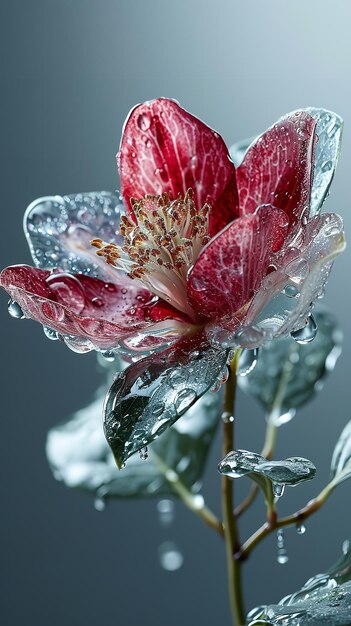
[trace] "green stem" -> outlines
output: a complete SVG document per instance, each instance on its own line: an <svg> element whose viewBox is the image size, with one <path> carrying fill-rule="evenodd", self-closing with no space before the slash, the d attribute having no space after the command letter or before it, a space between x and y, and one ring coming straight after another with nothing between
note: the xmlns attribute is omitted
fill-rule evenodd
<svg viewBox="0 0 351 626"><path fill-rule="evenodd" d="M234 481L226 476L222 476L222 506L223 514L224 534L226 549L229 595L232 618L234 626L240 626L245 624L245 612L243 604L241 577L241 564L239 560L235 559L233 555L240 550L240 546L236 519L233 513L233 489ZM234 425L233 416L236 392L236 379L237 365L239 357L239 352L237 352L232 361L230 367L230 374L225 387L225 394L223 412L223 457L234 449Z"/></svg>
<svg viewBox="0 0 351 626"><path fill-rule="evenodd" d="M222 537L224 537L224 532L222 523L211 510L207 507L201 494L194 494L182 481L179 475L171 468L153 451L150 451L150 456L152 456L153 460L185 505L204 521L207 525L213 529Z"/></svg>
<svg viewBox="0 0 351 626"><path fill-rule="evenodd" d="M266 537L276 530L288 526L300 524L321 508L322 505L324 504L340 481L340 476L339 478L330 482L320 493L317 497L313 499L303 508L289 516L278 519L272 518L265 523L244 543L236 554L236 559L245 560L259 543Z"/></svg>

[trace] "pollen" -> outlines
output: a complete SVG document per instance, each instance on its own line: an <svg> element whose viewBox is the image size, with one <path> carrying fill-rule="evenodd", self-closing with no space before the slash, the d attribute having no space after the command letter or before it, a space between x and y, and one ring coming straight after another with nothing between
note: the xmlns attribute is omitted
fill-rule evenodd
<svg viewBox="0 0 351 626"><path fill-rule="evenodd" d="M97 248L97 254L105 259L107 263L121 269L131 277L142 281L149 290L169 302L182 311L189 313L186 291L187 273L195 262L204 246L209 242L208 225L210 205L206 203L200 208L195 207L192 190L190 188L183 198L180 194L176 199L172 199L167 192L159 196L147 195L140 200L132 199L131 203L135 217L121 216L120 231L124 239L124 244L121 248L112 243L107 243L99 239L93 239L90 244Z"/></svg>

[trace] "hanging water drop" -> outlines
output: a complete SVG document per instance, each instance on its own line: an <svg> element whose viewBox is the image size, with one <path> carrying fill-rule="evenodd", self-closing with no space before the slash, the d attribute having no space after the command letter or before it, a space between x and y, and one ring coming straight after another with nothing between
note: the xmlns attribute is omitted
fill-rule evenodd
<svg viewBox="0 0 351 626"><path fill-rule="evenodd" d="M107 361L110 362L114 362L115 360L115 354L113 350L106 350L108 351L101 352L102 357Z"/></svg>
<svg viewBox="0 0 351 626"><path fill-rule="evenodd" d="M173 542L168 541L161 544L158 549L160 563L162 568L168 571L175 571L181 568L184 562L184 558L177 545Z"/></svg>
<svg viewBox="0 0 351 626"><path fill-rule="evenodd" d="M175 506L173 501L169 499L161 499L157 504L157 509L159 521L161 525L165 526L169 525L173 522L174 518L174 512Z"/></svg>
<svg viewBox="0 0 351 626"><path fill-rule="evenodd" d="M280 564L285 564L288 562L289 558L285 547L284 538L284 533L282 529L277 530L277 562Z"/></svg>
<svg viewBox="0 0 351 626"><path fill-rule="evenodd" d="M273 481L272 485L273 493L276 499L278 499L283 496L285 489L285 485L281 483L274 483Z"/></svg>
<svg viewBox="0 0 351 626"><path fill-rule="evenodd" d="M306 528L304 524L298 524L296 527L296 532L301 535L305 533L306 532Z"/></svg>
<svg viewBox="0 0 351 626"><path fill-rule="evenodd" d="M308 318L306 325L302 328L298 330L291 333L291 335L297 343L303 345L307 344L311 342L315 339L318 330L318 326L312 314Z"/></svg>
<svg viewBox="0 0 351 626"><path fill-rule="evenodd" d="M43 330L46 337L51 340L58 340L59 338L59 337L58 333L54 330L46 326L43 326Z"/></svg>
<svg viewBox="0 0 351 626"><path fill-rule="evenodd" d="M106 503L105 498L101 495L97 495L94 501L94 508L98 511L100 512L105 510L106 507Z"/></svg>
<svg viewBox="0 0 351 626"><path fill-rule="evenodd" d="M148 450L147 446L146 446L139 450L139 455L141 460L147 460L148 458Z"/></svg>
<svg viewBox="0 0 351 626"><path fill-rule="evenodd" d="M238 375L245 376L249 374L255 367L257 363L258 356L259 350L256 348L251 350L247 349L243 350L243 351L240 357L238 371Z"/></svg>
<svg viewBox="0 0 351 626"><path fill-rule="evenodd" d="M19 304L15 301L11 299L10 299L8 303L8 312L11 316L12 317L16 319L23 319L26 317L25 316Z"/></svg>

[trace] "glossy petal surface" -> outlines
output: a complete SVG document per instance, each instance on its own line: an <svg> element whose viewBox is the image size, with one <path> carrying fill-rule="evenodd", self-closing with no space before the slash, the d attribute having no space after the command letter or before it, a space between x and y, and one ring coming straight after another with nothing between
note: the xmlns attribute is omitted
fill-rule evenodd
<svg viewBox="0 0 351 626"><path fill-rule="evenodd" d="M227 351L214 349L195 338L180 340L176 346L146 358L129 367L126 371L119 375L109 390L106 400L104 412L105 435L119 466L133 454L155 439L177 420L220 378L226 363Z"/></svg>
<svg viewBox="0 0 351 626"><path fill-rule="evenodd" d="M119 156L119 166L122 192L127 207L131 211L130 198L142 198L146 194L159 195L168 191L174 199L179 193L184 196L188 188L193 188L196 207L201 207L207 201L212 205L210 224L210 232L214 234L237 216L237 197L235 169L229 157L228 151L221 137L202 122L184 110L174 101L161 98L137 106L131 113L125 124Z"/></svg>
<svg viewBox="0 0 351 626"><path fill-rule="evenodd" d="M284 117L257 139L246 152L243 162L237 170L237 181L239 196L240 215L246 215L254 213L258 206L264 204L271 204L285 211L289 219L291 230L298 221L305 208L309 203L313 172L313 157L316 121L307 113L303 111L298 111Z"/></svg>
<svg viewBox="0 0 351 626"><path fill-rule="evenodd" d="M118 195L110 192L101 191L62 196L51 196L40 198L31 203L24 216L24 229L35 265L42 269L54 269L58 268L65 272L86 274L107 280L117 280L116 270L108 266L102 258L96 255L96 249L90 245L90 240L98 237L106 241L122 244L123 240L119 232L120 215L125 211Z"/></svg>
<svg viewBox="0 0 351 626"><path fill-rule="evenodd" d="M311 193L310 216L312 217L318 213L325 199L334 175L340 153L343 124L342 118L333 112L322 109L312 108L308 108L307 112L317 121L316 132L318 139L315 148L315 162L312 189Z"/></svg>
<svg viewBox="0 0 351 626"><path fill-rule="evenodd" d="M1 273L0 284L21 307L26 317L36 320L64 335L84 337L90 340L94 346L107 348L117 345L119 338L168 318L179 315L166 304L154 297L150 298L150 293L136 286L130 289L83 275L61 274L21 265L7 268Z"/></svg>
<svg viewBox="0 0 351 626"><path fill-rule="evenodd" d="M214 238L203 250L189 275L188 284L188 293L189 299L194 309L198 314L213 318L228 317L233 325L237 324L244 314L243 307L249 303L265 276L275 248L280 246L282 242L286 225L286 218L284 213L272 207L263 207L254 215L240 218L236 220Z"/></svg>

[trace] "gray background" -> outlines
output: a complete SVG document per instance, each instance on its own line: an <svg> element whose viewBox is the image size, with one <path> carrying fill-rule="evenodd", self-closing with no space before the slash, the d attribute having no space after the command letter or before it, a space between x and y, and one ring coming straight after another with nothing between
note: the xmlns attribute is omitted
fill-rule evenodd
<svg viewBox="0 0 351 626"><path fill-rule="evenodd" d="M1 265L31 261L21 229L23 209L37 196L117 187L115 157L124 118L135 103L161 95L173 97L221 133L228 143L262 131L283 113L308 104L333 109L346 118L343 151L328 207L341 213L350 232L349 188L351 152L350 3L343 1L267 0L165 1L19 0L1 0L1 32ZM103 514L95 511L90 496L66 489L53 479L43 452L47 430L86 402L97 385L94 355L76 356L61 345L46 340L38 324L13 321L6 313L6 296L1 294L1 532L1 623L7 626L98 626L102 624L188 626L198 624L229 626L224 551L220 540L179 504L168 538L176 540L186 557L183 568L171 574L160 570L156 549L165 534L159 527L154 502L113 502ZM274 538L266 540L245 568L247 606L276 600L301 585L308 576L327 568L340 553L342 540L350 534L350 484L344 483L322 512L308 522L306 535L298 537L293 529L286 533L290 562L285 566L277 565ZM298 454L312 458L319 470L316 480L289 492L279 506L284 514L303 504L321 488L328 475L329 461L335 440L350 415L350 351L345 350L335 372L320 395L281 431L278 453L280 457ZM336 263L325 301L338 317L349 346L350 324L349 250ZM259 450L265 421L257 405L240 395L238 404L237 437L240 447ZM217 440L208 467L204 493L213 508L219 509L219 478L215 470L220 454ZM262 502L258 503L242 529L244 537L263 517Z"/></svg>

